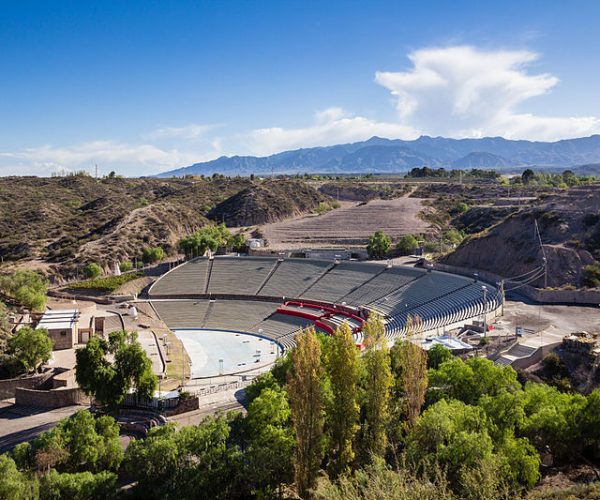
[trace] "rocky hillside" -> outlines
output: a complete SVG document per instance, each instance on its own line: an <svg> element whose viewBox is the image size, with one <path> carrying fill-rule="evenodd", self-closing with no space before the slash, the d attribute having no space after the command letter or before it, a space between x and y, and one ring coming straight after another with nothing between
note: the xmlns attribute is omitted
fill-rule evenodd
<svg viewBox="0 0 600 500"><path fill-rule="evenodd" d="M210 211L209 216L216 221L222 222L231 227L243 227L279 221L294 216L303 214L312 211L319 203L329 199L301 181L289 180L277 180L251 185L233 195L217 205Z"/></svg>
<svg viewBox="0 0 600 500"><path fill-rule="evenodd" d="M568 190L559 194L543 197L538 201L522 207L504 208L494 208L494 218L485 216L485 220L500 220L496 224L468 237L455 251L443 260L448 264L491 271L505 277L519 276L541 266L544 253L548 261L547 285L551 287L558 287L566 285L581 286L584 267L600 259L600 190L597 185ZM486 209L474 208L462 216L465 223L476 227L481 224L482 212ZM542 250L534 227L537 220L543 246ZM544 286L541 278L532 285ZM500 216L504 213L510 213L505 219Z"/></svg>
<svg viewBox="0 0 600 500"><path fill-rule="evenodd" d="M304 183L287 181L269 181L257 184L248 179L131 179L115 178L95 179L84 175L58 178L10 177L0 178L0 253L4 270L19 265L33 267L59 279L75 275L87 262L96 261L107 268L122 260L138 258L146 247L161 246L168 252L174 252L178 239L215 220L245 226L251 213L273 221L311 210L324 197ZM235 215L225 217L225 211Z"/></svg>

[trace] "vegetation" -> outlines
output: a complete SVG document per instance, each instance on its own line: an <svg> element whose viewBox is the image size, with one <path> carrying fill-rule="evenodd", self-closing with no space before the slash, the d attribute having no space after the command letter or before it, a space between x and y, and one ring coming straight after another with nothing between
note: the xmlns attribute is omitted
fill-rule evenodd
<svg viewBox="0 0 600 500"><path fill-rule="evenodd" d="M369 257L373 258L380 259L384 258L388 253L391 247L391 240L383 231L379 230L369 237L369 242L367 246L367 250Z"/></svg>
<svg viewBox="0 0 600 500"><path fill-rule="evenodd" d="M52 352L53 342L48 335L47 329L33 329L29 327L23 327L13 336L8 341L8 354L14 357L17 362L21 364L26 372L31 372L38 369L51 358Z"/></svg>
<svg viewBox="0 0 600 500"><path fill-rule="evenodd" d="M409 255L413 254L419 245L417 237L411 234L408 234L403 236L397 244L395 249L402 255Z"/></svg>
<svg viewBox="0 0 600 500"><path fill-rule="evenodd" d="M87 394L95 398L96 402L112 409L117 408L123 401L130 388L135 388L138 397L152 398L157 385L157 379L152 370L152 363L138 341L136 332L129 333L122 331L110 333L108 341L96 336L92 337L85 346L77 349L76 354L76 380L80 388ZM108 359L109 354L113 361Z"/></svg>
<svg viewBox="0 0 600 500"><path fill-rule="evenodd" d="M133 482L128 494L153 498L281 498L295 495L288 488L294 488L302 498L340 499L379 498L521 498L539 482L542 453L557 465L583 463L600 455L600 389L584 396L539 383L521 383L512 367L501 367L484 358L456 359L443 347L433 348L427 355L411 342L401 341L388 350L380 318L373 314L365 327L365 353L360 357L347 327L341 327L329 338L309 329L298 335L296 349L278 361L271 372L259 376L247 391L247 416L236 413L208 417L199 425L177 429L170 424L152 429L146 438L132 441L123 455L119 445L117 427L111 416L94 417L87 411L80 412L30 443L18 445L11 455L0 456L0 493L8 497L55 498L113 498L117 496L116 473ZM94 361L105 357L95 346L87 356L88 373L111 373L115 366ZM136 366L140 361L133 356L125 361L114 351L115 365ZM116 344L130 343L123 332L109 341ZM548 359L543 362L556 372L556 360ZM105 386L118 386L111 375L105 379ZM84 360L78 352L78 378Z"/></svg>
<svg viewBox="0 0 600 500"><path fill-rule="evenodd" d="M600 263L598 261L593 264L584 267L583 274L582 285L588 287L592 288L596 287L600 287Z"/></svg>
<svg viewBox="0 0 600 500"><path fill-rule="evenodd" d="M143 249L143 262L150 264L156 263L162 261L165 257L165 252L162 247L151 247Z"/></svg>
<svg viewBox="0 0 600 500"><path fill-rule="evenodd" d="M0 295L4 296L7 300L33 311L43 311L46 303L47 282L42 276L35 272L24 270L19 270L12 274L0 276Z"/></svg>
<svg viewBox="0 0 600 500"><path fill-rule="evenodd" d="M226 228L224 224L207 226L200 229L191 235L180 240L178 244L180 250L184 252L187 257L203 256L209 250L214 253L220 248L226 247L230 245L234 247L238 250L245 246L245 239L242 244L243 236L233 236L231 232Z"/></svg>
<svg viewBox="0 0 600 500"><path fill-rule="evenodd" d="M331 200L329 201L323 201L319 202L317 206L315 207L314 212L319 215L321 215L332 210L340 207L341 206L339 202L335 200Z"/></svg>
<svg viewBox="0 0 600 500"><path fill-rule="evenodd" d="M89 279L94 279L98 277L102 274L102 269L97 263L93 262L89 263L84 267L83 272L85 276Z"/></svg>
<svg viewBox="0 0 600 500"><path fill-rule="evenodd" d="M134 266L132 261L130 260L123 260L119 265L119 267L120 271L124 273L133 270L133 268Z"/></svg>
<svg viewBox="0 0 600 500"><path fill-rule="evenodd" d="M124 284L128 282L144 276L142 272L137 272L133 273L129 273L116 276L112 276L76 283L70 284L68 288L76 290L98 290L104 292L111 293L115 291Z"/></svg>

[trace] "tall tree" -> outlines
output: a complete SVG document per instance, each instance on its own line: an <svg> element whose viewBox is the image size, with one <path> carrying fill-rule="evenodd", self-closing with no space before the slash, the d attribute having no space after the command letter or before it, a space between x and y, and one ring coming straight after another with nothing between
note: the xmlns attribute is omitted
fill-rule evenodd
<svg viewBox="0 0 600 500"><path fill-rule="evenodd" d="M359 429L358 425L360 410L357 399L358 353L350 328L347 323L343 323L335 331L331 342L327 360L327 368L333 396L327 410L327 419L329 426L329 440L331 459L329 470L332 476L336 477L349 471L349 465L354 459L353 441Z"/></svg>
<svg viewBox="0 0 600 500"><path fill-rule="evenodd" d="M389 351L385 334L385 327L381 316L376 313L372 312L369 317L364 329L365 341L364 365L365 373L365 392L363 434L363 448L368 457L384 456L387 446L387 427L390 417L389 409L390 399L390 391L392 380Z"/></svg>
<svg viewBox="0 0 600 500"><path fill-rule="evenodd" d="M29 372L37 369L50 359L52 352L53 342L46 329L34 329L27 327L23 327L15 335L8 340L8 352L14 356L23 366L27 372Z"/></svg>
<svg viewBox="0 0 600 500"><path fill-rule="evenodd" d="M413 425L419 415L424 401L428 383L427 364L427 353L415 344L409 341L403 341L396 344L392 349L392 363L397 380L399 395L402 399L402 407L404 416L409 426Z"/></svg>
<svg viewBox="0 0 600 500"><path fill-rule="evenodd" d="M91 338L87 345L76 350L76 379L78 384L86 394L95 397L98 402L114 408L121 404L127 392L132 387L136 388L137 395L151 398L157 385L157 379L152 370L152 363L138 341L136 332L114 332L110 334L108 342L95 336ZM109 360L108 355L112 355L113 361Z"/></svg>
<svg viewBox="0 0 600 500"><path fill-rule="evenodd" d="M308 498L310 494L310 489L314 487L317 474L323 455L324 397L323 378L324 374L321 364L321 349L314 328L308 328L299 332L296 337L296 347L293 351L293 374L289 377L288 388L292 412L292 420L296 438L295 467L295 479L299 494L303 498Z"/></svg>

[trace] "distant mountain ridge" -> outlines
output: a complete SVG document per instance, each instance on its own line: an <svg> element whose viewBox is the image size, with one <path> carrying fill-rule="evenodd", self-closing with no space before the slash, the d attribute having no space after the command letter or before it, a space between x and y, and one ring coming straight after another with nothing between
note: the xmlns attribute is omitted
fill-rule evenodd
<svg viewBox="0 0 600 500"><path fill-rule="evenodd" d="M490 137L474 139L454 139L424 136L409 141L374 137L366 141L347 144L291 150L264 157L246 156L223 157L158 174L158 177L165 177L219 173L227 175L318 173L380 173L401 172L417 167L428 166L434 168L490 168L505 169L530 166L557 168L567 168L579 165L600 163L600 134L587 137L549 142L541 142L521 140L510 140L499 137Z"/></svg>

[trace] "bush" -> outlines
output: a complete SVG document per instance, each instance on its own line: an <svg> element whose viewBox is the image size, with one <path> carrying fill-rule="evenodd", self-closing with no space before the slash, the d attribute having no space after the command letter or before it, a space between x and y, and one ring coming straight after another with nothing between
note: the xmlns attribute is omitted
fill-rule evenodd
<svg viewBox="0 0 600 500"><path fill-rule="evenodd" d="M593 288L600 287L600 262L596 262L596 263L583 267L583 277L582 282L583 286Z"/></svg>
<svg viewBox="0 0 600 500"><path fill-rule="evenodd" d="M102 268L96 263L91 262L93 263L89 263L84 267L83 271L85 276L89 279L91 279L96 278L102 274Z"/></svg>
<svg viewBox="0 0 600 500"><path fill-rule="evenodd" d="M143 261L146 263L153 263L162 261L165 257L165 253L162 247L153 247L144 249L143 254Z"/></svg>
<svg viewBox="0 0 600 500"><path fill-rule="evenodd" d="M454 208L454 211L458 213L464 213L468 211L469 209L469 207L467 203L463 202L460 202L456 204Z"/></svg>
<svg viewBox="0 0 600 500"><path fill-rule="evenodd" d="M416 237L412 234L408 234L403 236L396 246L396 250L397 249L401 255L409 255L415 252L418 247L418 241Z"/></svg>
<svg viewBox="0 0 600 500"><path fill-rule="evenodd" d="M132 270L133 268L133 264L130 260L126 260L122 262L121 262L119 266L121 272L127 272Z"/></svg>

